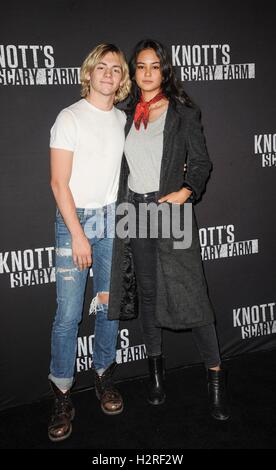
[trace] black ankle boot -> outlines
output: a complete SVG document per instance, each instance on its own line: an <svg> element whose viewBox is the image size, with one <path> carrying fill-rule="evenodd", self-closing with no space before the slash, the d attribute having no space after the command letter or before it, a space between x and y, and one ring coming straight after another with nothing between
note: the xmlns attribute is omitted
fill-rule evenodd
<svg viewBox="0 0 276 470"><path fill-rule="evenodd" d="M56 442L62 441L66 439L71 435L72 429L72 423L71 423L74 418L75 412L70 396L70 389L64 394L51 380L50 383L51 387L55 397L54 406L52 414L48 428L48 436L51 441Z"/></svg>
<svg viewBox="0 0 276 470"><path fill-rule="evenodd" d="M208 384L209 404L211 415L216 419L221 421L225 421L229 419L230 415L228 407L226 388L226 374L224 370L215 371L208 369Z"/></svg>
<svg viewBox="0 0 276 470"><path fill-rule="evenodd" d="M164 376L163 359L161 354L157 356L148 356L148 361L150 377L149 387L149 391L148 400L150 404L155 405L160 405L164 403L166 395L165 394L163 382Z"/></svg>

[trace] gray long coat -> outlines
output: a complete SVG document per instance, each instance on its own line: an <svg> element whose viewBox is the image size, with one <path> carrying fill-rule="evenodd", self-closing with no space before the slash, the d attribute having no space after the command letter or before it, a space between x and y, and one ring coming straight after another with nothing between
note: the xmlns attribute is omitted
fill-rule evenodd
<svg viewBox="0 0 276 470"><path fill-rule="evenodd" d="M206 325L214 321L214 314L207 292L207 287L203 271L197 225L193 210L193 239L191 247L187 249L173 249L173 238L157 238L157 244L156 325L176 330ZM180 104L176 106L170 102L166 118L164 132L163 152L161 166L159 193L160 197L180 189L186 182L193 190L193 199L198 199L204 189L211 167L201 123L199 109ZM139 310L136 280L133 262L133 258L128 238L122 239L116 237L114 241L109 304L109 318L125 320L137 317ZM123 156L120 178L117 204L127 201L129 168L125 156ZM127 136L133 121L133 115L128 118L125 131ZM187 171L184 179L183 167L187 162ZM121 217L117 216L116 223Z"/></svg>

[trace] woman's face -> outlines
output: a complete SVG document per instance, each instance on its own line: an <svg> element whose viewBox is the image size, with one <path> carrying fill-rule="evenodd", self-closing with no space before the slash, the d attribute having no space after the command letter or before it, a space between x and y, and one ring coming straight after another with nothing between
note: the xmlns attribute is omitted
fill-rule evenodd
<svg viewBox="0 0 276 470"><path fill-rule="evenodd" d="M161 90L162 76L160 62L160 60L153 49L144 49L138 54L136 64L136 68L135 79L138 86L142 92L146 92L156 94Z"/></svg>

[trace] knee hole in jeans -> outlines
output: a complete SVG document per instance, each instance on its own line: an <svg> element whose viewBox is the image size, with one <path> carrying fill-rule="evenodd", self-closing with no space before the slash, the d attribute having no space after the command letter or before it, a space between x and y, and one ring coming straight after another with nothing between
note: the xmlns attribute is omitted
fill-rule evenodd
<svg viewBox="0 0 276 470"><path fill-rule="evenodd" d="M97 306L102 304L103 305L108 305L109 299L109 292L98 292L94 298L92 300L90 305L89 314L96 314L97 312Z"/></svg>

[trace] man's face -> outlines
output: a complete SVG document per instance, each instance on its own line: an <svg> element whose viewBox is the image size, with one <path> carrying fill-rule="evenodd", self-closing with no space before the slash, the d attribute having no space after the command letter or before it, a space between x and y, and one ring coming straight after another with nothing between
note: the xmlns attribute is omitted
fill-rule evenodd
<svg viewBox="0 0 276 470"><path fill-rule="evenodd" d="M90 80L90 93L95 92L105 96L111 96L115 94L119 88L122 83L122 67L119 55L116 53L108 52L94 68L87 77L88 80Z"/></svg>

